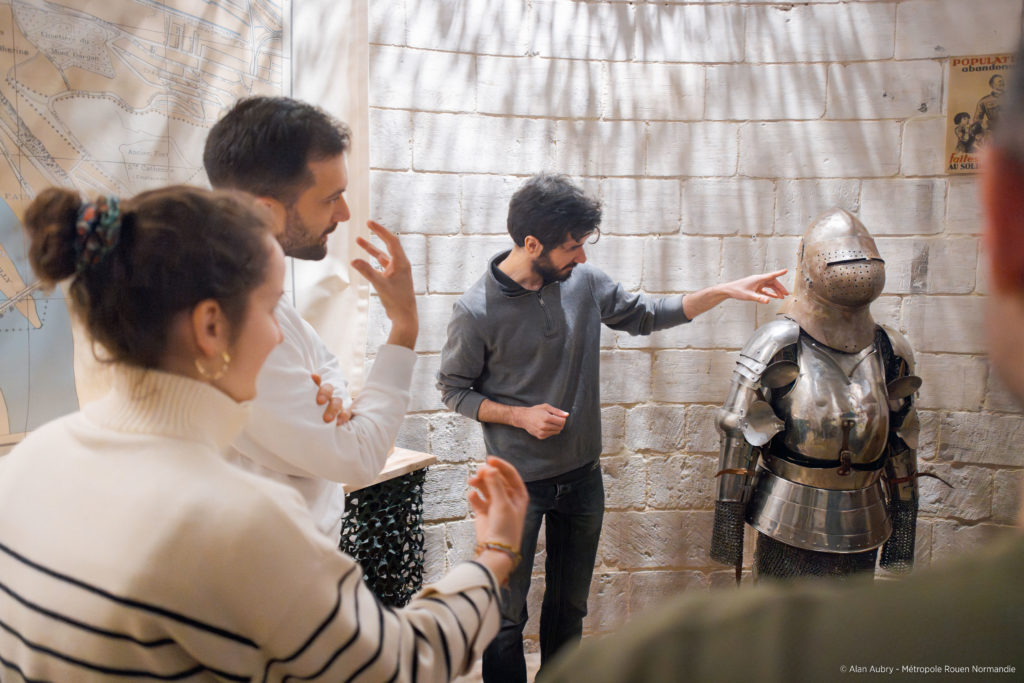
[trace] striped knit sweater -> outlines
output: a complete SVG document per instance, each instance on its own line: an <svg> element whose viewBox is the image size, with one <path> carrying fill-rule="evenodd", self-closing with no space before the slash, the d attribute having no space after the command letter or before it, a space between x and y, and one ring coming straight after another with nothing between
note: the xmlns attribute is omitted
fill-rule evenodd
<svg viewBox="0 0 1024 683"><path fill-rule="evenodd" d="M479 564L465 563L422 592L403 611L384 608L364 586L359 566L316 531L304 500L292 489L232 466L219 455L243 427L248 409L208 385L160 372L120 371L111 394L79 412L45 425L0 460L0 681L184 680L273 681L289 680L446 681L466 670L497 630L498 614L493 576Z"/></svg>

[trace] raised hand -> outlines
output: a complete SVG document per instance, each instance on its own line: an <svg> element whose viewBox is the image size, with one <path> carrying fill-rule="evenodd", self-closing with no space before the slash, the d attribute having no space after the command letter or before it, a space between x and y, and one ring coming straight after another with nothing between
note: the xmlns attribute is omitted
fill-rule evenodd
<svg viewBox="0 0 1024 683"><path fill-rule="evenodd" d="M362 237L357 237L357 244L376 260L380 267L376 269L363 259L354 259L351 264L376 290L386 314L393 324L388 343L414 348L418 330L418 317L412 279L411 266L398 237L382 226L372 221L367 221L368 228L384 243L386 251L382 251Z"/></svg>

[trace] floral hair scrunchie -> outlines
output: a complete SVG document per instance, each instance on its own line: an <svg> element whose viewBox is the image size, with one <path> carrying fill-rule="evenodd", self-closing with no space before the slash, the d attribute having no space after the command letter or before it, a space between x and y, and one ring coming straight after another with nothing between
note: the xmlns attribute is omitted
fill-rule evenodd
<svg viewBox="0 0 1024 683"><path fill-rule="evenodd" d="M120 237L122 218L118 197L110 196L99 199L96 203L82 202L77 214L75 247L76 261L76 275L99 262L117 245Z"/></svg>

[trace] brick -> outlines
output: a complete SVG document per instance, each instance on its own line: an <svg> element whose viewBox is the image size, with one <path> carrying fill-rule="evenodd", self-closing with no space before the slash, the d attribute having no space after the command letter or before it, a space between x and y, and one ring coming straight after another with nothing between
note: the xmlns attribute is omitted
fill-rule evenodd
<svg viewBox="0 0 1024 683"><path fill-rule="evenodd" d="M952 462L1013 467L1020 467L1024 462L1020 447L1021 441L1024 436L1024 417L1017 415L995 415L964 412L952 412L943 414L939 428L939 459Z"/></svg>
<svg viewBox="0 0 1024 683"><path fill-rule="evenodd" d="M933 59L956 55L971 55L981 53L1014 52L1019 33L1021 6L1016 0L989 0L981 4L970 0L912 0L899 3L896 17L895 54L897 59Z"/></svg>
<svg viewBox="0 0 1024 683"><path fill-rule="evenodd" d="M899 122L873 121L846 122L838 121L805 121L801 122L768 122L744 124L740 130L740 150L739 171L741 175L770 178L837 178L893 176L899 169L899 142L900 126Z"/></svg>
<svg viewBox="0 0 1024 683"><path fill-rule="evenodd" d="M987 375L985 407L986 410L1001 412L1008 412L1020 414L1022 410L1021 402L1010 392L995 369L989 366Z"/></svg>
<svg viewBox="0 0 1024 683"><path fill-rule="evenodd" d="M487 454L480 424L457 413L447 412L430 416L430 452L438 458L439 462L450 463L460 463L474 461L483 461Z"/></svg>
<svg viewBox="0 0 1024 683"><path fill-rule="evenodd" d="M534 0L532 18L530 26L530 52L545 57L556 57L572 59L630 60L633 56L633 39L634 11L631 6L623 4L566 3L555 0Z"/></svg>
<svg viewBox="0 0 1024 683"><path fill-rule="evenodd" d="M407 42L408 46L436 50L482 54L517 55L525 53L528 42L527 6L517 0L499 0L483 3L473 0L441 0L436 2L423 3L411 2L406 3L408 33Z"/></svg>
<svg viewBox="0 0 1024 683"><path fill-rule="evenodd" d="M619 453L624 448L625 438L625 431L626 409L620 406L610 406L601 408L602 442L602 455L611 455Z"/></svg>
<svg viewBox="0 0 1024 683"><path fill-rule="evenodd" d="M648 128L646 175L675 177L684 176L732 176L737 170L738 124L714 122L650 122Z"/></svg>
<svg viewBox="0 0 1024 683"><path fill-rule="evenodd" d="M461 466L435 465L428 469L425 477L423 498L424 504L423 516L425 521L434 521L464 518L469 514L469 505L466 497L468 492L468 473L466 468Z"/></svg>
<svg viewBox="0 0 1024 683"><path fill-rule="evenodd" d="M721 241L713 238L697 237L669 237L645 241L644 249L644 266L643 289L652 292L688 292L698 290L716 281L720 268Z"/></svg>
<svg viewBox="0 0 1024 683"><path fill-rule="evenodd" d="M370 52L369 106L430 111L471 112L476 109L476 89L474 85L478 80L475 56L458 53L391 47L371 47Z"/></svg>
<svg viewBox="0 0 1024 683"><path fill-rule="evenodd" d="M405 170L411 168L412 116L410 112L405 111L371 108L369 114L371 135L370 142L370 167L376 169L384 169Z"/></svg>
<svg viewBox="0 0 1024 683"><path fill-rule="evenodd" d="M682 406L641 405L629 410L626 422L626 446L630 451L639 452L672 453L680 451L684 439L685 431L685 412Z"/></svg>
<svg viewBox="0 0 1024 683"><path fill-rule="evenodd" d="M960 234L981 235L984 223L977 178L973 177L949 178L948 185L946 212L946 232Z"/></svg>
<svg viewBox="0 0 1024 683"><path fill-rule="evenodd" d="M417 297L417 305L420 324L416 346L416 350L421 353L439 353L447 337L447 327L452 315L453 306L458 297L454 295L429 295ZM379 335L382 344L390 330L390 323L379 306L374 306L371 311L381 311L376 315L371 316L371 325L379 324L379 331L375 333L375 337Z"/></svg>
<svg viewBox="0 0 1024 683"><path fill-rule="evenodd" d="M636 51L639 61L652 62L743 62L743 38L744 9L737 5L681 5L658 3L638 6L636 21Z"/></svg>
<svg viewBox="0 0 1024 683"><path fill-rule="evenodd" d="M918 413L920 422L919 443L917 450L917 455L920 460L935 461L937 454L938 436L942 418L942 414L936 411L932 411L921 409Z"/></svg>
<svg viewBox="0 0 1024 683"><path fill-rule="evenodd" d="M937 296L911 297L903 303L903 318L908 337L914 340L915 348L922 352L984 353L986 346L984 337L983 308L980 298L972 296Z"/></svg>
<svg viewBox="0 0 1024 683"><path fill-rule="evenodd" d="M874 301L870 307L871 314L876 323L888 325L894 329L901 330L900 324L903 298L895 296L887 296L883 295Z"/></svg>
<svg viewBox="0 0 1024 683"><path fill-rule="evenodd" d="M901 152L901 174L905 176L940 175L945 172L945 147L937 143L945 134L946 118L939 116L911 118L904 123L903 141Z"/></svg>
<svg viewBox="0 0 1024 683"><path fill-rule="evenodd" d="M400 234L399 238L404 251L410 262L413 278L414 290L416 294L422 294L426 292L427 280L427 239L425 235L407 234Z"/></svg>
<svg viewBox="0 0 1024 683"><path fill-rule="evenodd" d="M973 238L938 239L934 238L883 238L876 239L876 244L885 263L886 284L884 291L891 294L925 293L934 294L966 294L974 291L977 259L977 241Z"/></svg>
<svg viewBox="0 0 1024 683"><path fill-rule="evenodd" d="M772 230L771 218L774 205L774 184L768 180L738 179L702 179L686 180L682 186L682 233L693 235L736 235L770 234Z"/></svg>
<svg viewBox="0 0 1024 683"><path fill-rule="evenodd" d="M448 568L446 561L445 524L424 524L424 556L423 579L424 585L436 581L443 577Z"/></svg>
<svg viewBox="0 0 1024 683"><path fill-rule="evenodd" d="M509 202L513 194L522 183L522 179L508 176L478 175L461 176L461 231L466 234L507 234L507 217Z"/></svg>
<svg viewBox="0 0 1024 683"><path fill-rule="evenodd" d="M874 236L889 235L934 234L942 232L945 192L945 183L943 179L915 178L907 179L863 180L859 218Z"/></svg>
<svg viewBox="0 0 1024 683"><path fill-rule="evenodd" d="M926 113L941 113L944 78L942 65L933 61L920 61L900 62L888 61L884 62L861 62L850 64L833 64L829 66L826 118L835 119L879 119L894 118L903 119Z"/></svg>
<svg viewBox="0 0 1024 683"><path fill-rule="evenodd" d="M933 521L927 518L918 517L916 528L915 549L915 570L925 569L931 565L933 543Z"/></svg>
<svg viewBox="0 0 1024 683"><path fill-rule="evenodd" d="M462 293L486 272L490 258L502 250L508 250L514 245L507 234L503 236L429 237L430 262L428 288L431 293Z"/></svg>
<svg viewBox="0 0 1024 683"><path fill-rule="evenodd" d="M645 62L612 62L605 65L603 90L605 101L602 110L607 119L654 120L672 120L676 121L699 120L704 119L705 96L705 70L699 66L688 64L669 64Z"/></svg>
<svg viewBox="0 0 1024 683"><path fill-rule="evenodd" d="M441 401L441 393L436 387L436 378L440 363L440 355L420 355L414 368L410 391L411 397L408 412L446 410L445 405Z"/></svg>
<svg viewBox="0 0 1024 683"><path fill-rule="evenodd" d="M477 111L481 113L541 117L567 117L593 118L601 116L602 67L599 63L560 59L488 57L479 57L478 62L478 76L475 83L476 91Z"/></svg>
<svg viewBox="0 0 1024 683"><path fill-rule="evenodd" d="M1007 540L1020 531L1017 526L1003 526L992 524L963 525L953 520L935 520L933 524L933 536L931 560L933 564L958 559Z"/></svg>
<svg viewBox="0 0 1024 683"><path fill-rule="evenodd" d="M1018 471L1000 471L993 474L992 509L992 521L1003 524L1013 525L1023 521L1021 517L1021 501L1024 494L1024 482L1022 482L1022 473Z"/></svg>
<svg viewBox="0 0 1024 683"><path fill-rule="evenodd" d="M776 183L775 234L798 235L802 236L818 216L833 208L841 208L855 214L859 211L860 182L856 180L847 180L781 180Z"/></svg>
<svg viewBox="0 0 1024 683"><path fill-rule="evenodd" d="M407 415L395 439L395 445L399 447L422 452L433 453L428 440L430 428L428 419L422 415Z"/></svg>
<svg viewBox="0 0 1024 683"><path fill-rule="evenodd" d="M637 403L648 399L651 373L651 359L649 354L638 351L602 351L600 355L601 361L601 400L607 403Z"/></svg>
<svg viewBox="0 0 1024 683"><path fill-rule="evenodd" d="M429 234L453 234L459 231L459 180L457 176L444 174L374 171L371 175L371 213L378 222L393 230Z"/></svg>
<svg viewBox="0 0 1024 683"><path fill-rule="evenodd" d="M631 579L629 574L625 572L594 572L587 604L588 613L583 622L583 627L586 632L598 633L612 631L622 626L626 618L626 609Z"/></svg>
<svg viewBox="0 0 1024 683"><path fill-rule="evenodd" d="M595 244L585 246L585 252L590 262L622 285L626 290L635 291L640 288L643 276L645 240L618 236L608 236L603 234Z"/></svg>
<svg viewBox="0 0 1024 683"><path fill-rule="evenodd" d="M666 234L679 232L680 220L680 183L675 179L607 178L601 182L601 194L603 210L602 233L611 234Z"/></svg>
<svg viewBox="0 0 1024 683"><path fill-rule="evenodd" d="M740 348L755 329L755 304L746 302L726 301L686 324L654 332L650 335L642 335L632 336L624 332L615 332L616 346L620 348L645 349L701 348Z"/></svg>
<svg viewBox="0 0 1024 683"><path fill-rule="evenodd" d="M678 351L668 350L655 353L651 398L655 401L675 403L706 403L721 404L725 400L736 359L731 354L714 351Z"/></svg>
<svg viewBox="0 0 1024 683"><path fill-rule="evenodd" d="M719 278L722 283L742 278L752 274L770 272L786 268L790 271L780 279L788 289L792 288L798 261L800 239L796 237L776 237L771 238L759 237L732 237L724 239L722 244L723 254L722 272ZM759 305L733 302L737 305L753 306L758 309L767 308L763 305Z"/></svg>
<svg viewBox="0 0 1024 683"><path fill-rule="evenodd" d="M368 9L369 41L371 45L401 45L405 43L406 28L404 3L368 3Z"/></svg>
<svg viewBox="0 0 1024 683"><path fill-rule="evenodd" d="M644 457L639 456L612 456L602 458L601 463L603 475L605 495L605 506L607 510L620 509L638 509L643 507L645 494L646 478L646 470Z"/></svg>
<svg viewBox="0 0 1024 683"><path fill-rule="evenodd" d="M705 591L708 587L708 579L701 571L641 571L630 574L630 586L628 607L630 619L643 619L646 613L665 604L665 601L684 592Z"/></svg>
<svg viewBox="0 0 1024 683"><path fill-rule="evenodd" d="M695 405L687 407L687 421L685 449L688 453L718 453L720 444L720 437L717 428L717 413L720 405Z"/></svg>
<svg viewBox="0 0 1024 683"><path fill-rule="evenodd" d="M714 510L715 474L718 468L717 456L672 455L667 457L651 457L648 461L647 472L648 478L647 503L652 509Z"/></svg>
<svg viewBox="0 0 1024 683"><path fill-rule="evenodd" d="M711 66L706 68L707 102L704 117L709 120L740 120L819 119L825 114L827 72L824 65L788 64L784 65L743 64Z"/></svg>
<svg viewBox="0 0 1024 683"><path fill-rule="evenodd" d="M450 114L414 113L413 166L416 170L467 173L508 173L531 174L552 166L554 147L554 122L537 119Z"/></svg>
<svg viewBox="0 0 1024 683"><path fill-rule="evenodd" d="M607 176L642 175L644 167L644 126L641 122L585 120L568 120L555 123L555 138L556 146L554 166L561 172L573 175Z"/></svg>
<svg viewBox="0 0 1024 683"><path fill-rule="evenodd" d="M929 467L929 471L941 477L952 485L952 488L935 478L927 477L919 479L920 497L920 513L940 517L950 517L969 522L976 522L990 518L992 509L992 496L993 476L991 471L980 467L951 467L947 464L938 463Z"/></svg>
<svg viewBox="0 0 1024 683"><path fill-rule="evenodd" d="M476 540L474 524L471 519L446 523L445 525L447 548L447 561L449 568L461 562L468 561L473 557Z"/></svg>
<svg viewBox="0 0 1024 683"><path fill-rule="evenodd" d="M804 62L890 59L894 52L895 7L890 4L843 4L826 5L777 5L770 7L751 7L747 14L745 37L747 62ZM872 28L866 31L850 30L859 26Z"/></svg>
<svg viewBox="0 0 1024 683"><path fill-rule="evenodd" d="M654 512L612 511L605 515L603 531L598 552L599 563L618 569L650 569L663 567L686 568L699 568L707 565L707 556L713 519L712 513L703 511L660 511Z"/></svg>
<svg viewBox="0 0 1024 683"><path fill-rule="evenodd" d="M982 407L985 387L986 369L986 362L980 357L945 354L938 355L926 354L917 354L916 363L916 374L922 378L923 382L916 405L920 409L940 409L962 411L979 411Z"/></svg>

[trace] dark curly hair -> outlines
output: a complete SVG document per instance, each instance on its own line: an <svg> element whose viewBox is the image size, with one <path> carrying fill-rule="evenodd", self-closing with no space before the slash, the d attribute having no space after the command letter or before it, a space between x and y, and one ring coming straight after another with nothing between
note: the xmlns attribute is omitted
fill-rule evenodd
<svg viewBox="0 0 1024 683"><path fill-rule="evenodd" d="M532 177L512 195L507 220L507 229L515 244L522 247L526 237L531 235L541 242L545 251L563 244L569 239L578 240L592 233L598 233L601 217L601 206L599 201L588 196L564 175L543 173Z"/></svg>

